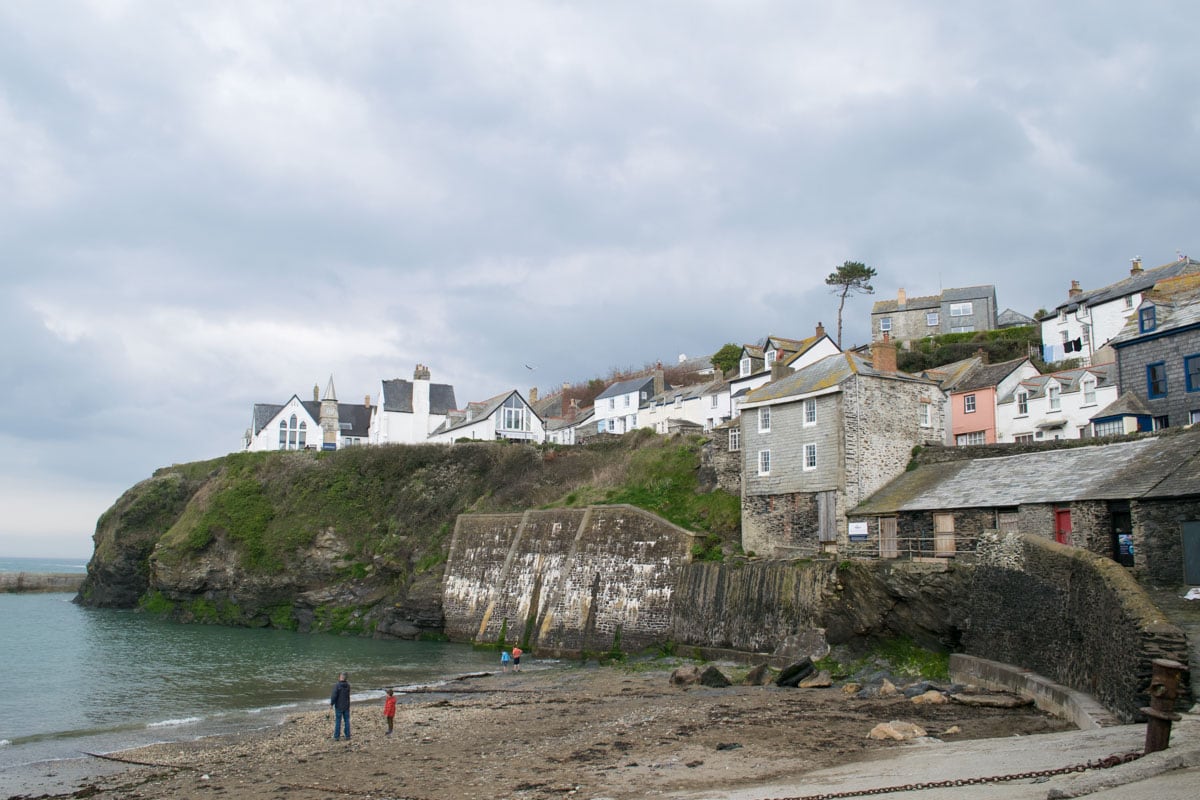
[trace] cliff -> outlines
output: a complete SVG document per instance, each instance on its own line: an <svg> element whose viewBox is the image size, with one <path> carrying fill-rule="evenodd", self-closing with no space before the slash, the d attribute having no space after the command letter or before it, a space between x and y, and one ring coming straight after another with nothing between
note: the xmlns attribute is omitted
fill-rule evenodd
<svg viewBox="0 0 1200 800"><path fill-rule="evenodd" d="M325 452L240 453L214 460L165 468L128 490L99 520L94 538L95 551L77 601L94 606L143 608L178 620L408 638L443 632L442 593L444 564L458 515L515 512L533 508L579 508L595 503L631 503L663 515L675 523L726 542L738 540L738 499L720 491L699 492L697 486L702 438L662 438L641 432L587 446L558 449L496 443L464 443L452 447L396 445Z"/></svg>

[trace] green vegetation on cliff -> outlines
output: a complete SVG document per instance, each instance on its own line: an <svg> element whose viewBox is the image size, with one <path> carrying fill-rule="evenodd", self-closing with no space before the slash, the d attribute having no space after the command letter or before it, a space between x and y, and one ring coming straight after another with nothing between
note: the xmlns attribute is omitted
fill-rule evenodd
<svg viewBox="0 0 1200 800"><path fill-rule="evenodd" d="M680 526L707 534L704 558L720 558L722 542L737 542L740 519L739 499L720 491L705 493L698 489L701 437L661 438L644 431L590 445L562 448L493 443L349 448L334 452L239 453L211 461L167 468L129 490L103 517L97 531L95 556L80 599L120 598L97 604L134 606L183 620L349 633L415 636L440 630L440 577L457 515L464 513L513 512L529 508L627 502L661 515Z"/></svg>

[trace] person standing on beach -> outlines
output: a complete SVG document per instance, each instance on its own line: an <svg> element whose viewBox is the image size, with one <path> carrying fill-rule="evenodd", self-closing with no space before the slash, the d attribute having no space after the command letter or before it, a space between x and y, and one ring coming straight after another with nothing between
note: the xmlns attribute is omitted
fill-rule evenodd
<svg viewBox="0 0 1200 800"><path fill-rule="evenodd" d="M523 652L520 647L514 646L512 650L512 658L514 671L520 671L520 660Z"/></svg>
<svg viewBox="0 0 1200 800"><path fill-rule="evenodd" d="M330 704L335 713L334 740L340 740L342 727L344 722L345 737L348 741L351 737L350 726L350 702L351 688L345 672L339 674L338 682L334 685L331 695Z"/></svg>
<svg viewBox="0 0 1200 800"><path fill-rule="evenodd" d="M502 672L507 673L511 662L510 654L507 650L503 650L501 654L501 662Z"/></svg>
<svg viewBox="0 0 1200 800"><path fill-rule="evenodd" d="M393 688L387 688L384 709L384 714L387 724L386 736L392 735L395 715L396 711L396 700Z"/></svg>

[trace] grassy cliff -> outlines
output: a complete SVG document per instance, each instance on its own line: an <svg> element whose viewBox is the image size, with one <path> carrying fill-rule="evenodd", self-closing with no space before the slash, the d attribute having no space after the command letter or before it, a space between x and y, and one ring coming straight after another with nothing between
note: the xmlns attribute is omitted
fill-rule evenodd
<svg viewBox="0 0 1200 800"><path fill-rule="evenodd" d="M643 431L585 446L560 448L491 443L347 448L336 452L239 453L215 460L166 468L126 492L98 522L94 556L79 600L92 605L140 606L184 620L410 637L440 631L440 582L450 531L460 513L515 511L531 508L621 502L641 506L689 529L710 534L704 557L719 557L722 544L738 540L739 502L727 493L698 491L701 437L663 439Z"/></svg>

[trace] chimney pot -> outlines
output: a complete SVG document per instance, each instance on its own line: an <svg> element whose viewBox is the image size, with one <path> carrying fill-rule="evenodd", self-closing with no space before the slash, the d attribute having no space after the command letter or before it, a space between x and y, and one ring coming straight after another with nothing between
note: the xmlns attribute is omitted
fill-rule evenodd
<svg viewBox="0 0 1200 800"><path fill-rule="evenodd" d="M818 321L815 331L815 335L819 338L825 336L825 330L823 326L822 322Z"/></svg>
<svg viewBox="0 0 1200 800"><path fill-rule="evenodd" d="M414 381L419 380L430 380L431 375L428 367L418 363L414 370Z"/></svg>
<svg viewBox="0 0 1200 800"><path fill-rule="evenodd" d="M364 404L365 408L371 408L371 398L368 393L364 398Z"/></svg>
<svg viewBox="0 0 1200 800"><path fill-rule="evenodd" d="M529 390L529 397L528 399L530 403L535 403L538 399L538 392L537 387L531 387Z"/></svg>
<svg viewBox="0 0 1200 800"><path fill-rule="evenodd" d="M1131 263L1130 276L1137 276L1143 272L1141 256L1137 256L1131 259Z"/></svg>
<svg viewBox="0 0 1200 800"><path fill-rule="evenodd" d="M1071 286L1068 293L1069 298L1074 298L1082 294L1082 289L1078 280L1071 280Z"/></svg>
<svg viewBox="0 0 1200 800"><path fill-rule="evenodd" d="M903 309L906 305L906 292L904 288L899 288L897 297L898 299L898 306Z"/></svg>

